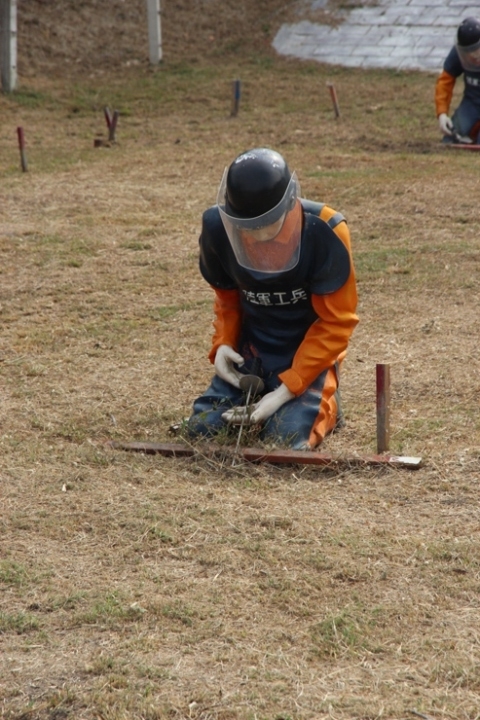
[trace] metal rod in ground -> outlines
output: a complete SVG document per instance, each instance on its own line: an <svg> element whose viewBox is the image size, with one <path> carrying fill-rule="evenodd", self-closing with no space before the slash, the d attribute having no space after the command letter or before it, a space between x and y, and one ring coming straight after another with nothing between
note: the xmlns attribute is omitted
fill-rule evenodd
<svg viewBox="0 0 480 720"><path fill-rule="evenodd" d="M392 466L409 469L417 469L421 467L423 462L421 457L382 455L336 457L328 454L322 454L316 451L299 451L283 449L268 450L259 448L252 448L240 447L237 456L247 462L258 463L313 465L338 467L371 466ZM167 457L202 457L216 458L220 460L232 457L232 448L212 443L194 447L182 444L146 442L128 442L110 441L109 446L114 449L135 452L139 452L150 455L157 454Z"/></svg>
<svg viewBox="0 0 480 720"><path fill-rule="evenodd" d="M232 105L231 115L235 117L238 113L240 101L241 93L241 80L237 79L233 81Z"/></svg>
<svg viewBox="0 0 480 720"><path fill-rule="evenodd" d="M386 364L376 364L376 403L377 425L377 453L383 453L388 451L390 439L390 366Z"/></svg>
<svg viewBox="0 0 480 720"><path fill-rule="evenodd" d="M22 171L25 172L28 170L28 167L25 150L25 143L24 132L22 127L17 127L17 132L18 142L20 153Z"/></svg>
<svg viewBox="0 0 480 720"><path fill-rule="evenodd" d="M109 127L109 138L108 138L110 142L114 142L115 140L115 133L118 120L119 114L118 110L115 110L112 115Z"/></svg>
<svg viewBox="0 0 480 720"><path fill-rule="evenodd" d="M340 117L340 111L337 96L335 87L333 83L329 82L326 82L327 86L329 89L330 94L334 109L335 117L338 118Z"/></svg>
<svg viewBox="0 0 480 720"><path fill-rule="evenodd" d="M244 426L245 418L245 414L244 414L241 421L240 428L238 434L237 441L235 449L235 455L238 451ZM250 398L252 391L252 386L249 386L247 394L245 403L246 413L247 415L249 411ZM232 465L236 464L235 463L235 456L232 461Z"/></svg>

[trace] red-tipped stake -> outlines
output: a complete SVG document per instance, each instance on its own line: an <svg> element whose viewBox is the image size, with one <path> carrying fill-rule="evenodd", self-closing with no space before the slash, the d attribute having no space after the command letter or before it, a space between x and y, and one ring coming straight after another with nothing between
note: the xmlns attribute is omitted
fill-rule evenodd
<svg viewBox="0 0 480 720"><path fill-rule="evenodd" d="M326 83L329 90L332 101L334 109L335 117L338 118L340 117L340 112L337 97L336 90L334 84L330 82Z"/></svg>
<svg viewBox="0 0 480 720"><path fill-rule="evenodd" d="M390 366L385 364L376 364L376 401L377 423L377 453L383 453L389 450L390 430Z"/></svg>
<svg viewBox="0 0 480 720"><path fill-rule="evenodd" d="M21 162L22 171L27 173L28 167L25 151L25 145L24 132L22 127L17 127L18 144L19 146Z"/></svg>

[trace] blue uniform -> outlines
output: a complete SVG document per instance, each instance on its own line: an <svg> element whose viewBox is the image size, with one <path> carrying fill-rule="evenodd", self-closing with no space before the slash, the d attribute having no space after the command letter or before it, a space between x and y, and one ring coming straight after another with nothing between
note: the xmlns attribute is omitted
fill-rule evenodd
<svg viewBox="0 0 480 720"><path fill-rule="evenodd" d="M480 69L476 71L464 67L455 45L450 51L444 62L443 69L437 80L435 93L436 111L437 117L442 113L448 114L456 81L463 73L464 79L464 89L461 102L451 117L456 133L466 136L470 135L475 142L477 138L478 129L476 125L480 120Z"/></svg>

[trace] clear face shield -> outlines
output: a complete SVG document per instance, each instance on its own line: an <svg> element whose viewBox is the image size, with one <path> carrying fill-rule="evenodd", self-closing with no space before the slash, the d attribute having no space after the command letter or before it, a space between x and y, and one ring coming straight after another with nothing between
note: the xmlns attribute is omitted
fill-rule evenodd
<svg viewBox="0 0 480 720"><path fill-rule="evenodd" d="M469 46L462 47L457 44L456 47L462 66L466 70L476 72L480 72L480 40L476 43Z"/></svg>
<svg viewBox="0 0 480 720"><path fill-rule="evenodd" d="M302 214L300 202L300 188L297 176L293 173L283 197L276 206L263 215L253 218L239 218L229 215L225 210L226 185L228 169L226 167L217 196L217 203L224 227L238 263L246 269L264 273L275 273L284 272L295 267L299 261L302 224Z"/></svg>

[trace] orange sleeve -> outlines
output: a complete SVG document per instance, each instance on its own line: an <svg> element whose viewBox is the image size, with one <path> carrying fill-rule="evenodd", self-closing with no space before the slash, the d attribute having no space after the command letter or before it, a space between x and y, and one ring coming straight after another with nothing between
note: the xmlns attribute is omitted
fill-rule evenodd
<svg viewBox="0 0 480 720"><path fill-rule="evenodd" d="M312 295L312 304L318 318L308 330L294 357L292 367L280 374L279 379L297 396L303 393L316 377L337 361L341 362L345 356L350 337L358 322L356 311L357 303L357 294L355 273L351 254L349 229L344 221L333 229L349 251L351 266L351 271L347 281L339 290L327 295ZM325 215L329 215L331 208L326 208ZM331 216L336 211L331 211Z"/></svg>
<svg viewBox="0 0 480 720"><path fill-rule="evenodd" d="M213 323L214 327L214 333L212 339L212 346L208 358L213 365L218 347L223 344L229 345L236 350L239 337L242 317L242 312L240 302L240 292L237 290L221 290L213 287L215 293L214 310L215 319Z"/></svg>
<svg viewBox="0 0 480 720"><path fill-rule="evenodd" d="M435 100L436 112L437 118L440 114L444 113L448 114L453 94L456 78L444 70L443 70L437 79L435 89Z"/></svg>

